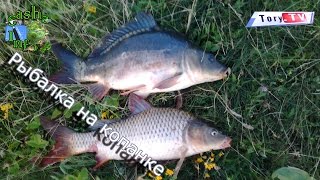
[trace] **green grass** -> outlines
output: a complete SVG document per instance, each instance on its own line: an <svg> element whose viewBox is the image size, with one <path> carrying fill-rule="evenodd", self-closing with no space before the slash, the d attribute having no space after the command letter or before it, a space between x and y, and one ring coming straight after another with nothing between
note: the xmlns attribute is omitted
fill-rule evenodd
<svg viewBox="0 0 320 180"><path fill-rule="evenodd" d="M29 8L31 4L36 5L51 17L52 21L42 27L49 31L46 38L55 39L66 45L81 57L86 57L105 34L128 21L139 11L150 11L163 29L175 31L185 34L187 38L207 51L213 52L220 61L232 68L232 74L227 80L198 85L182 91L184 99L183 109L211 122L213 126L233 138L232 148L224 151L225 155L216 162L221 169L206 171L202 164L198 165L194 161L198 156L187 158L179 174L179 179L203 179L204 173L209 173L212 179L270 179L272 172L283 166L293 166L304 170L316 179L320 178L319 163L320 159L320 46L319 1L248 1L211 1L199 0L189 1L185 0L159 1L144 0L132 2L122 1L86 1L90 5L96 6L96 13L92 14L84 10L82 1L70 1L55 0L45 3L34 0L20 1L11 0L0 3L1 27L4 27L6 18L18 10ZM45 155L52 147L53 141L44 136L43 128L39 127L37 118L40 114L50 116L64 110L46 94L38 90L12 68L3 64L0 71L0 104L13 103L13 108L9 110L9 119L4 119L4 113L0 111L0 179L76 179L87 176L91 179L133 179L144 174L145 169L141 167L130 167L119 161L111 161L98 171L91 170L95 163L94 154L86 154L69 158L62 163L51 166L45 169L39 169L30 162L33 157ZM315 11L315 24L307 26L277 27L254 28L246 29L245 25L254 11ZM68 86L63 89L73 95L75 99L100 116L102 111L108 111L113 118L120 118L128 115L125 97L116 96L117 91L112 91L114 102L107 97L102 102L94 103L90 94L85 90L76 86ZM28 52L21 53L30 66L40 68L50 75L62 67L51 52ZM175 93L158 93L150 96L149 101L156 107L173 107ZM6 43L2 34L0 40L1 47L0 62L5 63L16 51L10 44ZM64 121L71 127L84 132L83 122L76 121L73 116ZM173 169L176 161L169 161L165 166ZM249 124L254 130L246 128ZM221 151L213 151L217 154Z"/></svg>

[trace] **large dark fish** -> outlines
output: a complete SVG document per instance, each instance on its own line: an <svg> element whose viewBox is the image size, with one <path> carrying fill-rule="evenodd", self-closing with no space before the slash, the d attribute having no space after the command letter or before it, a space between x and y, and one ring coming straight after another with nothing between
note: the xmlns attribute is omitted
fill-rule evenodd
<svg viewBox="0 0 320 180"><path fill-rule="evenodd" d="M230 69L219 63L211 53L207 53L195 46L185 39L175 33L166 32L159 29L155 21L151 15L144 13L139 13L133 20L122 27L114 31L103 39L101 44L89 55L86 61L83 61L72 52L65 49L60 45L55 43L51 46L55 55L64 62L65 70L51 77L52 81L59 83L90 82L95 82L89 86L89 91L94 95L96 99L100 99L108 93L109 89L124 90L126 94L133 92L138 95L144 97L148 96L150 93L174 91L186 88L191 86L197 84L219 80L225 77L230 73Z"/></svg>
<svg viewBox="0 0 320 180"><path fill-rule="evenodd" d="M112 121L108 126L119 133L120 135L125 137L132 143L154 160L165 160L180 159L214 149L222 149L230 147L231 138L224 135L214 128L210 127L202 121L183 111L171 108L157 108L153 107L139 96L130 93L129 100L129 105L132 115L125 119ZM44 128L56 141L53 149L42 160L41 165L44 166L58 162L72 155L95 151L97 163L94 169L99 167L109 160L123 160L120 156L110 149L110 147L103 144L97 137L93 137L95 132L83 133L77 133L63 126L59 125L55 122L42 117L40 122ZM101 128L105 123L98 122L96 128Z"/></svg>

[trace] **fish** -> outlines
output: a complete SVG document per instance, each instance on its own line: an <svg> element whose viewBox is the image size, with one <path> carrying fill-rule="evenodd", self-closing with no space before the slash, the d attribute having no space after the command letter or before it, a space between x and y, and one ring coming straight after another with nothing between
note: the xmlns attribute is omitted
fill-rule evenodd
<svg viewBox="0 0 320 180"><path fill-rule="evenodd" d="M193 116L189 113L175 108L164 108L154 107L142 98L132 93L129 95L128 106L132 114L125 119L113 120L107 126L118 132L122 136L126 138L140 150L154 160L160 161L165 160L173 160L177 159L182 160L180 167L184 158L207 151L227 148L231 146L232 139L206 123L202 120ZM55 139L55 144L53 148L47 155L43 157L40 163L40 167L45 167L63 160L71 156L89 152L96 153L96 165L93 167L94 171L110 160L123 160L119 155L112 150L101 141L101 136L105 137L104 133L95 136L95 133L99 131L106 123L102 121L97 122L92 128L98 130L84 133L79 133L59 124L59 123L42 116L40 120L42 127L47 131L49 135Z"/></svg>
<svg viewBox="0 0 320 180"><path fill-rule="evenodd" d="M217 61L214 55L205 51L193 44L181 35L175 32L161 30L155 21L152 15L140 11L135 18L123 26L102 38L101 42L85 60L75 54L71 51L66 49L60 44L53 40L51 49L56 57L62 61L63 65L63 69L49 77L50 80L59 84L65 84L80 83L85 84L90 92L96 100L101 100L112 89L122 91L121 95L127 95L132 92L141 97L147 97L150 93L168 92L181 90L197 84L216 81L225 78L231 73L231 69Z"/></svg>

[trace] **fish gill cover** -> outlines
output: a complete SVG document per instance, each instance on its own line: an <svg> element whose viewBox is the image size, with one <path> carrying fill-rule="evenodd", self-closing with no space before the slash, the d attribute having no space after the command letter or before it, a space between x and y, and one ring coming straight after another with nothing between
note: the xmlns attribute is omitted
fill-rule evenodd
<svg viewBox="0 0 320 180"><path fill-rule="evenodd" d="M232 138L231 148L223 150L212 150L186 158L181 167L178 179L290 179L319 179L320 140L320 84L319 13L320 2L300 1L177 1L85 1L59 0L41 2L32 0L28 1L5 1L0 4L0 27L3 31L0 40L0 179L173 179L177 160L158 161L165 167L164 173L158 176L140 164L126 164L122 161L110 161L96 170L91 169L96 165L94 154L87 153L68 158L60 163L41 169L37 164L41 158L45 157L56 142L45 133L40 116L57 121L79 133L88 132L88 124L76 114L83 108L98 116L100 125L109 124L114 126L141 109L147 105L137 106L133 112L127 98L124 94L140 90L143 86L137 86L126 89L105 87L103 83L91 86L91 92L87 91L87 87L100 80L87 78L70 85L57 84L60 90L76 101L71 108L67 108L57 100L23 75L14 67L8 64L9 59L17 52L23 57L24 64L19 68L40 68L45 76L68 77L65 72L75 72L70 67L84 68L83 62L88 62L100 52L110 55L110 48L119 47L119 39L125 45L128 32L136 32L137 24L132 23L138 13L145 12L152 15L158 27L152 31L175 32L161 39L157 36L148 39L153 43L149 49L163 45L172 37L177 39L171 49L186 39L194 47L205 50L208 54L208 60L216 59L223 65L232 69L231 74L223 80L198 84L182 90L182 111L190 113L218 130L211 134L221 133ZM169 90L150 94L146 100L155 107L174 108L179 95L168 88L179 81L182 72L171 74L155 87ZM271 27L264 27L250 28L246 26L256 11L260 13L263 23L284 23L282 19L296 17L292 12L297 12L297 20L305 15L300 12L315 12L310 25ZM52 52L51 45L52 40L60 43L70 57L68 66L63 65ZM128 60L118 72L118 78L129 73L136 74L142 70ZM129 57L132 48L140 48L144 41L136 41L135 45L124 51L128 46L123 46L122 57ZM98 69L104 55L91 61L93 70ZM131 77L130 81L119 85L127 85L133 82L145 82L138 76ZM165 51L164 57L178 57L176 51ZM144 125L139 129L134 129L134 133L147 132ZM196 128L191 128L192 135L201 139ZM195 78L199 74L204 77L204 71L192 71ZM128 29L118 29L121 25L130 24ZM170 127L170 124L160 124L156 127ZM105 36L117 29L115 36ZM136 56L148 58L149 54L140 54ZM140 31L150 35L149 28ZM284 13L275 15L265 10ZM140 24L148 27L150 20ZM92 94L98 94L99 100L95 100ZM105 37L111 41L100 41ZM100 70L99 74L108 73ZM210 67L209 63L202 67ZM155 66L145 66L151 69Z"/></svg>

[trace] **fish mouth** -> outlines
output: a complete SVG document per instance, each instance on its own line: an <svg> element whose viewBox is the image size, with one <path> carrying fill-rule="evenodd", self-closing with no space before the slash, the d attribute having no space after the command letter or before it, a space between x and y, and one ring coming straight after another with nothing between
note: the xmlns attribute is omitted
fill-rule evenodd
<svg viewBox="0 0 320 180"><path fill-rule="evenodd" d="M223 67L225 68L219 70L214 76L214 80L217 81L215 80L226 79L231 73L231 68L227 67Z"/></svg>
<svg viewBox="0 0 320 180"><path fill-rule="evenodd" d="M220 148L223 149L230 147L231 147L231 143L232 139L228 137L227 137L221 145Z"/></svg>
<svg viewBox="0 0 320 180"><path fill-rule="evenodd" d="M228 67L221 72L222 76L223 79L227 77L231 74L231 68Z"/></svg>

